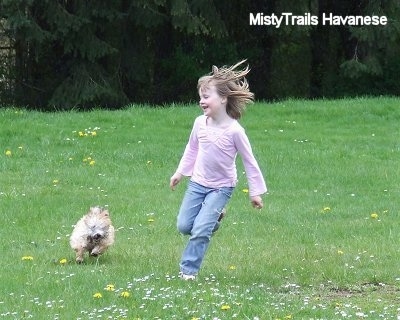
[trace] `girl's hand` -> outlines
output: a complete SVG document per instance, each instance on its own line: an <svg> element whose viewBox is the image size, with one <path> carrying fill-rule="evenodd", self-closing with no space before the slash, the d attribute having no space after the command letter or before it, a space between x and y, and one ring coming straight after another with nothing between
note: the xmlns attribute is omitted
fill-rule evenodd
<svg viewBox="0 0 400 320"><path fill-rule="evenodd" d="M173 190L175 190L176 185L179 183L183 176L183 175L177 172L170 178L170 188Z"/></svg>
<svg viewBox="0 0 400 320"><path fill-rule="evenodd" d="M263 202L261 197L259 196L252 196L251 199L251 203L253 207L257 209L261 209L263 206Z"/></svg>

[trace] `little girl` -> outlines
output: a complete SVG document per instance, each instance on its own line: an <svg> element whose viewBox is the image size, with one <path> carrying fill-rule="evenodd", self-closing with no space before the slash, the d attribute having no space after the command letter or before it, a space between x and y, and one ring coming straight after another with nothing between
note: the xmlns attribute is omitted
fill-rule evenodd
<svg viewBox="0 0 400 320"><path fill-rule="evenodd" d="M261 209L263 205L261 195L267 192L266 185L260 169L252 151L251 146L244 130L237 120L240 119L246 104L253 101L255 95L249 90L248 81L244 78L249 72L248 66L244 70L235 71L237 67L243 64L244 60L232 66L219 68L213 66L211 74L201 77L198 81L198 88L200 99L200 107L204 114L196 118L186 148L176 171L170 179L170 186L173 191L176 185L180 182L183 176L191 176L177 219L177 228L181 233L190 235L189 241L182 255L180 263L180 277L185 280L195 280L209 244L212 233L218 229L220 220L224 213L224 209L231 196L237 181L237 174L235 162L237 153L241 156L248 180L250 200L253 207Z"/></svg>

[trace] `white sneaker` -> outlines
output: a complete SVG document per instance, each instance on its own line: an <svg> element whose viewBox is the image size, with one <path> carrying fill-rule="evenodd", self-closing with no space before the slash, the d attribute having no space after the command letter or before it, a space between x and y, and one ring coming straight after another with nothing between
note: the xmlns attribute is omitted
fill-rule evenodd
<svg viewBox="0 0 400 320"><path fill-rule="evenodd" d="M189 281L197 280L196 279L196 275L192 275L184 274L182 271L181 273L180 271L179 276L182 280Z"/></svg>

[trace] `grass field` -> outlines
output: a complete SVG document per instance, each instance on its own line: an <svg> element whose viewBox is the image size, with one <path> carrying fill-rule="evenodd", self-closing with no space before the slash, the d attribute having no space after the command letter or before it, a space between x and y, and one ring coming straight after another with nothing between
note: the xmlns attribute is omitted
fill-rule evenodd
<svg viewBox="0 0 400 320"><path fill-rule="evenodd" d="M187 182L183 182L173 193L168 186L170 177L174 172L184 148L194 119L201 111L195 106L172 106L168 108L148 108L133 106L121 111L42 113L13 108L0 108L0 220L1 224L0 319L222 319L400 319L400 99L383 97L346 100L286 101L271 104L257 103L249 107L242 121L268 185L270 193L264 197L265 206L261 211L251 208L246 191L247 186L240 159L238 162L239 181L221 228L213 238L202 269L196 282L185 282L177 278L179 258L187 239L176 232L175 219ZM93 205L108 206L116 231L116 244L100 258L86 258L84 265L77 265L69 245L69 237L74 223Z"/></svg>

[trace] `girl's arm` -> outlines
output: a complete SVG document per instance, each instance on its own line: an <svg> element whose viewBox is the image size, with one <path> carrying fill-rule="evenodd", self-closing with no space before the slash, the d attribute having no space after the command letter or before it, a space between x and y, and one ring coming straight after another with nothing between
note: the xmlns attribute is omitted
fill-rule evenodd
<svg viewBox="0 0 400 320"><path fill-rule="evenodd" d="M183 175L178 172L174 172L176 173L170 178L170 188L173 190L175 190L176 185L180 182L183 177Z"/></svg>
<svg viewBox="0 0 400 320"><path fill-rule="evenodd" d="M246 173L247 178L249 186L249 193L251 200L252 205L257 208L261 208L263 205L261 195L267 192L267 188L262 173L256 160L253 154L251 146L248 138L244 130L244 129L237 132L234 136L234 142L240 156L241 156Z"/></svg>
<svg viewBox="0 0 400 320"><path fill-rule="evenodd" d="M261 209L263 207L263 203L262 199L260 195L256 196L252 196L251 199L251 203L254 208Z"/></svg>
<svg viewBox="0 0 400 320"><path fill-rule="evenodd" d="M198 147L197 130L198 130L197 119L194 124L187 144L184 152L177 169L173 176L171 177L170 182L170 186L173 191L175 186L179 183L183 176L191 176L192 174L198 151Z"/></svg>

